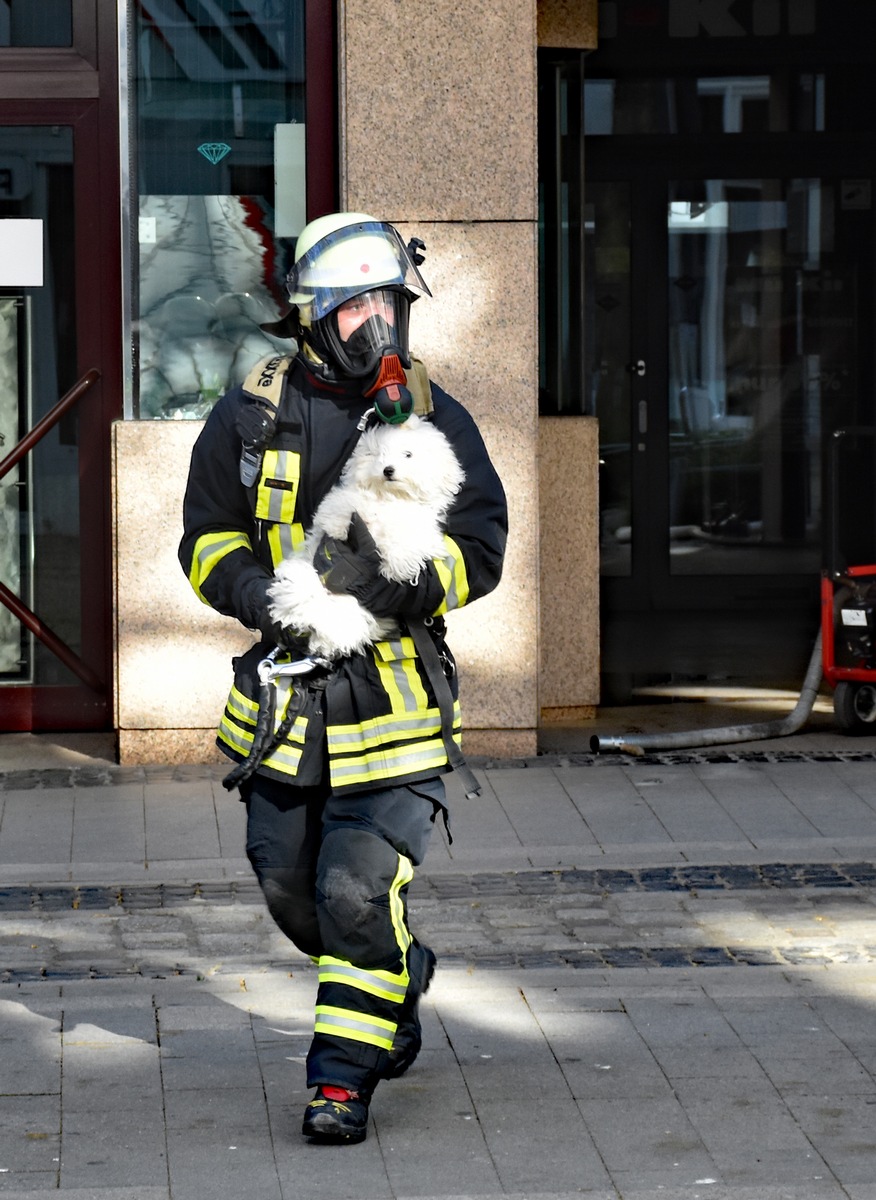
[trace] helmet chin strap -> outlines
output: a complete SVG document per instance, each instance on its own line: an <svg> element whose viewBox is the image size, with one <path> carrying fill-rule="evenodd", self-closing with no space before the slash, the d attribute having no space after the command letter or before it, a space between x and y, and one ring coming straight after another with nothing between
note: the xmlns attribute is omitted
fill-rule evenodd
<svg viewBox="0 0 876 1200"><path fill-rule="evenodd" d="M373 411L380 420L389 424L400 424L407 420L413 410L413 398L407 386L407 378L399 356L395 354L388 354L381 357L375 380L364 393L365 397L373 400Z"/></svg>

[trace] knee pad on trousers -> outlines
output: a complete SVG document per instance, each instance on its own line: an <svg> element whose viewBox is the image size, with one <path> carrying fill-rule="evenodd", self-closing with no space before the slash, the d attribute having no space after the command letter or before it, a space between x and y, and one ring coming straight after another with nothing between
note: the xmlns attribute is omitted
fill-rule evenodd
<svg viewBox="0 0 876 1200"><path fill-rule="evenodd" d="M303 872L288 868L258 868L257 875L270 915L283 934L290 939L299 950L312 957L319 957L323 951L315 905L309 883Z"/></svg>
<svg viewBox="0 0 876 1200"><path fill-rule="evenodd" d="M318 921L325 953L370 968L400 971L403 967L406 945L401 945L391 906L393 902L404 904L403 893L407 880L399 883L399 866L406 861L382 838L362 828L351 826L333 828L325 837L318 864L316 896Z"/></svg>

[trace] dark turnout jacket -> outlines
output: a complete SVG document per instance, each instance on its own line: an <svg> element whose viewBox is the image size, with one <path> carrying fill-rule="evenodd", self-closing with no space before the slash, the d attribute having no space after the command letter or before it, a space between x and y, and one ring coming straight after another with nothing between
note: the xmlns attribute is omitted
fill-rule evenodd
<svg viewBox="0 0 876 1200"><path fill-rule="evenodd" d="M253 402L253 395L239 387L218 400L193 449L184 507L184 533L179 550L180 562L197 595L205 603L262 635L261 641L235 662L235 678L217 734L222 751L240 762L251 752L259 716L258 664L282 637L269 618L267 592L276 563L302 544L318 504L337 479L358 438L358 422L370 405L354 386L333 387L315 378L301 358L293 359L286 375L274 436L264 454L257 483L247 489L240 480L241 437L235 426L241 407ZM311 785L323 777L326 760L332 790L360 790L415 781L448 771L448 754L435 689L403 621L399 636L344 659L309 691L307 679L287 677L275 680L274 742L258 770L290 784ZM507 512L504 492L473 419L459 403L431 383L432 421L449 439L467 477L447 516L444 556L429 563L405 608L411 620L425 618L445 665L452 669L452 657L443 642L443 614L488 594L499 583L507 534ZM450 680L454 704L453 738L461 738L455 671ZM276 662L301 657L305 646L283 645Z"/></svg>

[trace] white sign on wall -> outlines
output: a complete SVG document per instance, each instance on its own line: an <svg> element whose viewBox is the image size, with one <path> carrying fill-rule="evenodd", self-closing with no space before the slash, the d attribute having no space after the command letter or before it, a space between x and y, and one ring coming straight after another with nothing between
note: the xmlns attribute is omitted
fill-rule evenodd
<svg viewBox="0 0 876 1200"><path fill-rule="evenodd" d="M274 158L275 174L275 236L279 238L296 238L306 223L306 192L305 123L284 123L275 126Z"/></svg>
<svg viewBox="0 0 876 1200"><path fill-rule="evenodd" d="M0 287L42 287L44 282L43 259L43 221L35 219L0 218Z"/></svg>

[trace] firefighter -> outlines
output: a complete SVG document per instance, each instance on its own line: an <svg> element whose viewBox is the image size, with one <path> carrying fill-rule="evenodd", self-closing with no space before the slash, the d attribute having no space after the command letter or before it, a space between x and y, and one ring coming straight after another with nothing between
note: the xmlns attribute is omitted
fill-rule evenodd
<svg viewBox="0 0 876 1200"><path fill-rule="evenodd" d="M435 956L408 929L407 894L414 868L422 862L436 818L447 819L443 774L459 763L460 724L454 663L444 639L444 614L488 594L499 583L507 532L506 498L475 423L462 406L431 381L407 348L410 304L429 291L420 273L422 242L404 243L395 227L362 213L339 213L317 219L302 230L287 283L292 309L271 331L296 338L297 352L269 360L217 402L194 446L186 492L180 562L200 600L259 634L259 641L234 662L234 681L218 732L218 746L238 764L225 783L237 786L247 809L247 852L273 920L295 946L319 964L314 1029L307 1060L307 1087L317 1089L304 1114L303 1133L324 1142L358 1142L366 1137L370 1099L379 1080L401 1076L415 1060L421 1043L418 1003L433 975ZM363 428L375 420L402 421L412 410L431 420L449 438L467 478L446 519L445 555L430 562L415 581L399 584L379 576L366 528L342 541L324 539L316 560L328 590L351 593L376 616L396 618L401 634L362 653L308 670L307 647L295 630L277 627L268 613L273 567L302 543L314 510L338 477Z"/></svg>

